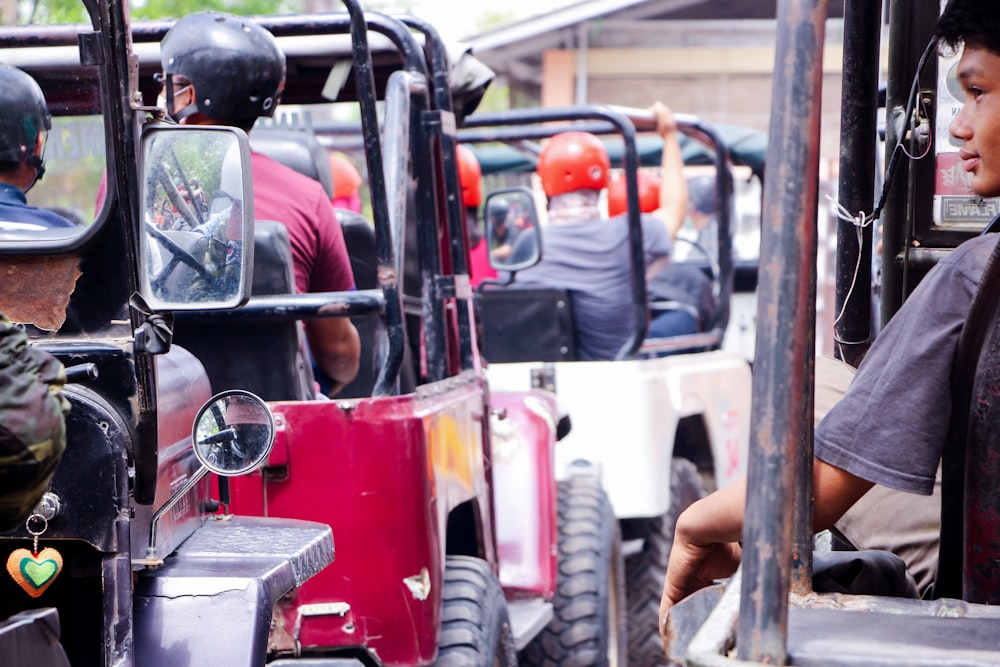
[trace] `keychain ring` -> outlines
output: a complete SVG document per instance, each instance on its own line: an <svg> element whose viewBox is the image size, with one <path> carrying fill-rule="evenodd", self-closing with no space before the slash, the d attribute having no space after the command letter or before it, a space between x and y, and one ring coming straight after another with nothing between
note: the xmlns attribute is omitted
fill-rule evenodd
<svg viewBox="0 0 1000 667"><path fill-rule="evenodd" d="M41 535L47 530L48 525L48 521L42 514L34 513L27 518L25 525L27 532L36 538ZM41 529L36 531L31 528L33 518L39 520L43 523Z"/></svg>

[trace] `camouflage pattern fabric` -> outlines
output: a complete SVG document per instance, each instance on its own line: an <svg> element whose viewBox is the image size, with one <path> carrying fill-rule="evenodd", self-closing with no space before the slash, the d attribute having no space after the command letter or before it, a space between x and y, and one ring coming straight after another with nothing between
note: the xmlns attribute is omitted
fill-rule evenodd
<svg viewBox="0 0 1000 667"><path fill-rule="evenodd" d="M66 444L64 415L71 409L69 403L61 393L66 380L63 365L48 353L29 345L26 334L0 313L0 533L19 528L46 490Z"/></svg>

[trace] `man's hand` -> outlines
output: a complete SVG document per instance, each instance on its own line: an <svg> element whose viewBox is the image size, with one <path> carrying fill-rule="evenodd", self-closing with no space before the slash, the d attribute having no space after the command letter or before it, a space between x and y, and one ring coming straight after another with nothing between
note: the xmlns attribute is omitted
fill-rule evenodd
<svg viewBox="0 0 1000 667"><path fill-rule="evenodd" d="M742 477L732 484L694 503L678 517L662 593L660 609L660 634L665 635L667 613L672 606L692 593L734 573L740 564L741 552L738 542L742 534L744 503L746 492L746 478Z"/></svg>
<svg viewBox="0 0 1000 667"><path fill-rule="evenodd" d="M349 318L325 318L306 321L305 327L310 350L314 361L319 368L332 382L328 396L334 396L356 377L359 369L360 351L360 339L357 331Z"/></svg>
<svg viewBox="0 0 1000 667"><path fill-rule="evenodd" d="M655 116L657 124L657 133L662 137L677 131L677 125L672 113L671 109L661 102L657 101L647 109Z"/></svg>
<svg viewBox="0 0 1000 667"><path fill-rule="evenodd" d="M702 545L691 543L678 529L675 533L664 583L660 606L660 634L665 637L667 613L672 606L694 592L710 585L716 580L731 576L740 564L741 550L738 543L710 543Z"/></svg>

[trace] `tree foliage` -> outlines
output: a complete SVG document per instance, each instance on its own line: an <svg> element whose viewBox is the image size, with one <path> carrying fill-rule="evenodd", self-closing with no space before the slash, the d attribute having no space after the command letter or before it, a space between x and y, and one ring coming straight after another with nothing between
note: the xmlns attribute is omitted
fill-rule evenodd
<svg viewBox="0 0 1000 667"><path fill-rule="evenodd" d="M299 13L304 11L306 0L143 0L132 2L130 9L133 19L153 19L178 18L194 12L206 10L218 10L240 15L275 14ZM83 23L89 22L83 3L79 0L34 0L30 2L18 2L16 24L42 23L46 24ZM12 17L8 17L5 21L10 22Z"/></svg>

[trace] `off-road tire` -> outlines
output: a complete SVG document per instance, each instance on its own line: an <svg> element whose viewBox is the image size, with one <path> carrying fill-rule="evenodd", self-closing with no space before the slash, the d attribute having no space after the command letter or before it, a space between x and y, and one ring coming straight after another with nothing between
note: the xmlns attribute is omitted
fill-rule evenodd
<svg viewBox="0 0 1000 667"><path fill-rule="evenodd" d="M628 611L628 663L630 667L651 667L670 664L664 654L658 631L660 599L677 518L682 511L705 494L701 477L695 465L686 459L674 458L671 469L671 505L664 515L650 519L631 519L623 521L623 533L626 539L643 539L643 546L640 552L628 556L625 561L626 581L626 596Z"/></svg>
<svg viewBox="0 0 1000 667"><path fill-rule="evenodd" d="M627 649L625 609L624 568L619 527L608 498L597 480L585 477L575 477L558 484L558 565L557 588L554 598L554 618L542 632L529 643L519 657L519 665L540 667L624 667Z"/></svg>
<svg viewBox="0 0 1000 667"><path fill-rule="evenodd" d="M447 556L444 574L442 619L438 655L434 667L517 667L516 651L505 599L498 580L485 561L477 558L464 556Z"/></svg>

